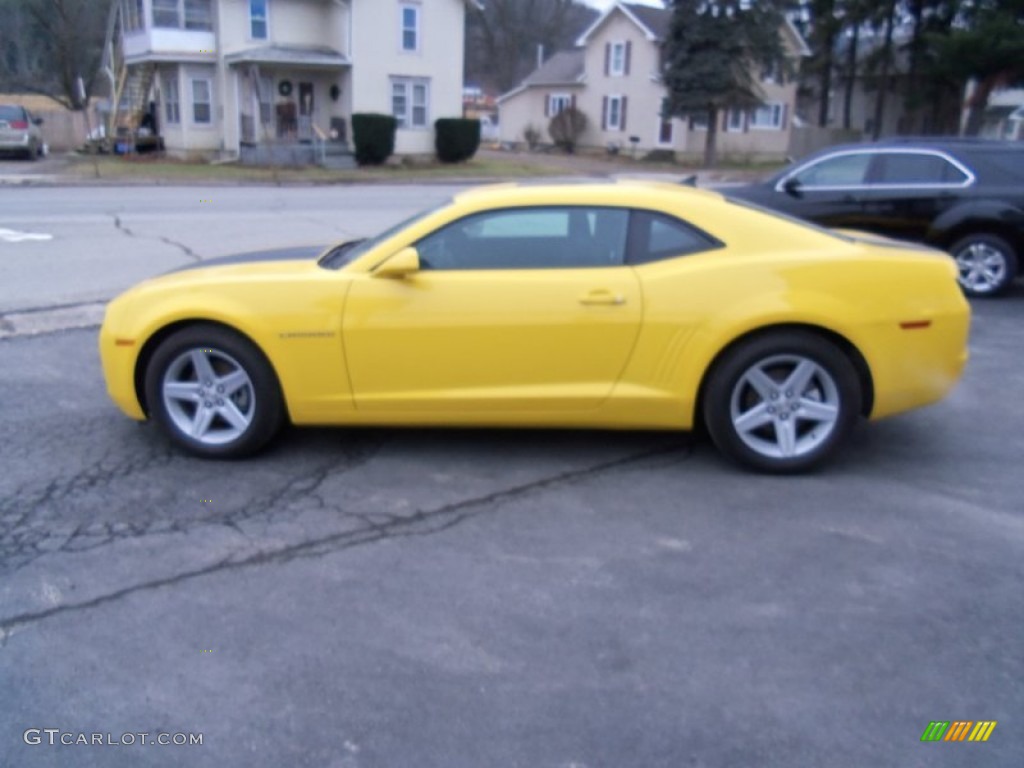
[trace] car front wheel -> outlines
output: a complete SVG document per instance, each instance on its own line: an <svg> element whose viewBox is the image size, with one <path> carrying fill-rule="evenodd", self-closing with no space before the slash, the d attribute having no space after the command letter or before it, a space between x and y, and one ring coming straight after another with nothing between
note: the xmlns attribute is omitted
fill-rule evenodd
<svg viewBox="0 0 1024 768"><path fill-rule="evenodd" d="M195 325L174 333L162 342L153 355L146 370L145 383L147 401L152 416L172 441L194 454L212 458L233 458L251 454L263 447L276 433L283 422L284 410L277 380L272 369L259 349L246 339L227 329L210 325Z"/></svg>
<svg viewBox="0 0 1024 768"><path fill-rule="evenodd" d="M1013 247L1002 237L984 234L971 234L957 241L950 250L957 263L959 274L959 282L965 294L971 297L986 297L998 295L1010 286L1017 272L1017 257Z"/></svg>
<svg viewBox="0 0 1024 768"><path fill-rule="evenodd" d="M861 408L860 384L855 369L845 354L832 343L812 333L792 331L767 334L743 342L728 352L712 371L704 393L704 419L712 440L723 454L744 465L764 472L791 473L812 470L830 457L843 441L855 423Z"/></svg>

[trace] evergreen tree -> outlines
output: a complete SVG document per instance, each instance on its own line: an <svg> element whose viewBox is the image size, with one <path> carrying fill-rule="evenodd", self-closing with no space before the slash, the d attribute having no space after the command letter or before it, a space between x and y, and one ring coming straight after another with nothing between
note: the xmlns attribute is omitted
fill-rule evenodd
<svg viewBox="0 0 1024 768"><path fill-rule="evenodd" d="M669 31L662 45L662 78L667 91L664 114L681 117L707 115L707 128L704 161L706 167L714 166L716 160L718 123L721 111L733 108L749 109L763 104L763 94L759 85L761 73L787 67L780 31L783 20L778 3L773 0L670 0L672 13Z"/></svg>

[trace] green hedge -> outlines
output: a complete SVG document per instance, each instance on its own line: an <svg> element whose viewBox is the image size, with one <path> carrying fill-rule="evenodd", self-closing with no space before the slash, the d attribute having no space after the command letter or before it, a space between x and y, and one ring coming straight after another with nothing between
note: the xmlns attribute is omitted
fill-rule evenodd
<svg viewBox="0 0 1024 768"><path fill-rule="evenodd" d="M450 118L440 118L435 123L435 147L439 161L447 163L456 163L472 158L479 147L481 131L480 121L476 119Z"/></svg>
<svg viewBox="0 0 1024 768"><path fill-rule="evenodd" d="M357 113L352 115L351 120L356 161L361 165L380 165L394 152L395 138L397 126L397 119L390 115L371 113Z"/></svg>

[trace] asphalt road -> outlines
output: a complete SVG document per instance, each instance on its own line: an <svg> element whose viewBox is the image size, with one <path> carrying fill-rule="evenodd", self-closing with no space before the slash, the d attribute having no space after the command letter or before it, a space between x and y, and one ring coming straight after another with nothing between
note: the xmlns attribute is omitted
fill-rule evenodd
<svg viewBox="0 0 1024 768"><path fill-rule="evenodd" d="M368 430L293 430L268 453L246 462L202 462L178 454L153 429L127 421L104 396L92 327L0 339L0 766L310 766L315 768L769 766L1019 766L1024 764L1024 512L1020 478L1023 290L1005 299L977 304L970 365L962 385L942 404L857 430L852 446L825 473L776 479L747 474L726 465L700 437L646 433ZM240 190L223 228L180 209L168 223L159 209L181 190L90 191L51 190L0 228L36 226L55 240L0 243L0 267L29 286L43 268L62 287L66 270L95 277L97 297L124 280L124 264L153 273L189 258L159 236L202 248L200 229L219 238L204 256L261 239L240 224L261 227L267 247L370 226L451 191L433 187L417 190L309 190ZM922 732L932 720L998 720L988 743L921 743ZM122 742L125 734L202 734L203 745L60 745L95 733ZM107 253L125 235L96 211L114 205L145 247ZM9 307L19 292L0 279ZM27 729L39 729L39 744L25 744Z"/></svg>

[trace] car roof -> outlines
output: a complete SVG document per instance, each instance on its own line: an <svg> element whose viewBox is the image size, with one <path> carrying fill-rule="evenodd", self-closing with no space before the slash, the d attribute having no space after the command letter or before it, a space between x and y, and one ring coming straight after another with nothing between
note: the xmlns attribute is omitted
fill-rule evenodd
<svg viewBox="0 0 1024 768"><path fill-rule="evenodd" d="M624 179L615 181L593 180L554 183L514 182L479 186L453 196L456 203L472 206L550 204L643 205L644 199L672 194L703 201L724 199L721 194L705 189L699 189L679 183L636 179Z"/></svg>
<svg viewBox="0 0 1024 768"><path fill-rule="evenodd" d="M808 155L805 159L842 151L912 150L916 149L946 152L952 154L974 150L1018 152L1024 151L1024 145L1018 142L970 137L894 137L872 142L839 144L827 147Z"/></svg>

